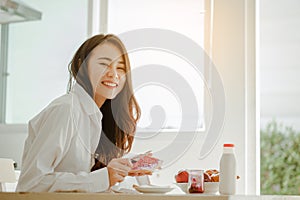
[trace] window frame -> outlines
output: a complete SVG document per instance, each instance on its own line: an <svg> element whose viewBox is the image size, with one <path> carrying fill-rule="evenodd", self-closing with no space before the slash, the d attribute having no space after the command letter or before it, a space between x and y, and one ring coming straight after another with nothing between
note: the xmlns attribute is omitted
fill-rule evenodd
<svg viewBox="0 0 300 200"><path fill-rule="evenodd" d="M9 25L7 24L1 24L1 34L0 53L0 84L0 124L3 123L5 123L6 115L6 99L7 81L8 72L7 69L7 61L8 55L7 57L8 47L8 41Z"/></svg>

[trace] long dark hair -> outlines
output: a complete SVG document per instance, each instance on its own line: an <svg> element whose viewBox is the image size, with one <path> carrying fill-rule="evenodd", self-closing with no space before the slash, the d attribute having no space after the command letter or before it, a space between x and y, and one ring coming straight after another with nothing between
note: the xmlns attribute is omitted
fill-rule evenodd
<svg viewBox="0 0 300 200"><path fill-rule="evenodd" d="M105 41L113 44L122 51L126 70L126 82L121 92L112 100L108 99L103 104L100 109L103 115L102 122L102 130L100 140L96 152L99 155L91 171L101 168L107 165L111 159L120 157L131 150L132 145L134 138L134 134L136 129L136 125L141 113L140 108L133 94L130 64L127 52L121 40L117 36L110 34L105 35L101 34L92 37L84 42L76 52L69 66L70 77L68 90L70 91L74 80L83 87L88 94L93 98L94 95L92 86L88 76L87 61L92 50L97 46Z"/></svg>

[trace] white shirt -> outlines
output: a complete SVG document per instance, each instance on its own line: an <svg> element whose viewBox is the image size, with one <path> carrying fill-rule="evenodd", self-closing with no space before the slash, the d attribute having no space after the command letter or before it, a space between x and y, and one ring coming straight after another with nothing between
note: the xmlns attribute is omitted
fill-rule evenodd
<svg viewBox="0 0 300 200"><path fill-rule="evenodd" d="M101 127L102 114L92 98L86 92L81 86L75 84L71 92L58 98L52 102L40 113L29 122L28 128L29 134L25 142L22 163L21 173L16 191L48 192L77 190L89 192L100 192L109 189L109 181L107 167L90 173L91 168L94 164L94 153L97 147L100 137L102 126Z"/></svg>

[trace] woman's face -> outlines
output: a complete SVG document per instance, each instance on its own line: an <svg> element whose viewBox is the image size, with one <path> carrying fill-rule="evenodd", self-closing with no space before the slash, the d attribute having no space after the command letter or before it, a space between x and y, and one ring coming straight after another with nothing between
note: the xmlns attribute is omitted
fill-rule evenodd
<svg viewBox="0 0 300 200"><path fill-rule="evenodd" d="M94 98L103 102L107 99L112 99L116 97L120 93L124 86L126 81L126 68L125 64L124 57L120 49L113 44L109 42L104 42L93 49L87 63L88 69L88 73L94 92Z"/></svg>

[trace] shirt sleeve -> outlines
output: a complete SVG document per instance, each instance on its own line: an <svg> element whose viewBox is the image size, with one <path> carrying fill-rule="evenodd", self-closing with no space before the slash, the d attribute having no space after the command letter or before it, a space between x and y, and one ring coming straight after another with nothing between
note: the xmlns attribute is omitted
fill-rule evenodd
<svg viewBox="0 0 300 200"><path fill-rule="evenodd" d="M77 173L63 172L56 172L55 168L60 162L70 147L71 141L76 131L72 113L71 105L59 105L48 109L29 122L29 135L25 143L21 173L16 191L46 192L65 191L74 191L99 192L107 190L109 186L109 181L107 167L93 172L89 172L81 171Z"/></svg>

